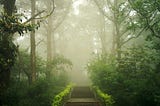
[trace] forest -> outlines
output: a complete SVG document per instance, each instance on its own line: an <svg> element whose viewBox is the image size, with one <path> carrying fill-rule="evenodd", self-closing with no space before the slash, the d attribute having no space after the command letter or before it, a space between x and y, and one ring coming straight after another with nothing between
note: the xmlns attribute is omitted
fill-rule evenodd
<svg viewBox="0 0 160 106"><path fill-rule="evenodd" d="M0 0L0 106L160 106L160 24L160 0ZM67 104L72 97L77 98L77 92L82 92L78 96L94 97L98 102L92 101L100 104L94 105L80 104L75 105ZM93 96L91 92L95 93Z"/></svg>

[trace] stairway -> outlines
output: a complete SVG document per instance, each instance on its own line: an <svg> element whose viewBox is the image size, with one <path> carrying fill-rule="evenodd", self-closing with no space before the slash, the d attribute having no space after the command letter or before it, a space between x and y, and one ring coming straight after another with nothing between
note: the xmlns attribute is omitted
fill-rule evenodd
<svg viewBox="0 0 160 106"><path fill-rule="evenodd" d="M93 92L91 91L89 87L85 86L82 86L78 87L74 87L72 93L71 94L71 98L66 102L65 106L101 106L99 101L95 99Z"/></svg>

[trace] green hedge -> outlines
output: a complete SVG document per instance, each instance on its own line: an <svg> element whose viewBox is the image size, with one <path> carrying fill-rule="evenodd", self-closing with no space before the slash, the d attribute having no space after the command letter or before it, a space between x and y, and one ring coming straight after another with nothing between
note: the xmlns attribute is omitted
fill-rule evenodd
<svg viewBox="0 0 160 106"><path fill-rule="evenodd" d="M65 97L70 93L73 86L72 84L68 84L70 85L66 86L66 88L61 92L54 97L53 101L52 106L61 106Z"/></svg>
<svg viewBox="0 0 160 106"><path fill-rule="evenodd" d="M106 106L113 106L111 105L115 102L114 101L111 96L112 95L109 95L101 91L97 86L93 86L93 90L95 91L96 95L96 97L100 99L102 103L103 102L105 105Z"/></svg>

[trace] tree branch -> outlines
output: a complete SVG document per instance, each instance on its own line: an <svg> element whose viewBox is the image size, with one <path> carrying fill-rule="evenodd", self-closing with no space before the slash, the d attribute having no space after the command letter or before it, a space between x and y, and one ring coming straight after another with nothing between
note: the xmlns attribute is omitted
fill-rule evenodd
<svg viewBox="0 0 160 106"><path fill-rule="evenodd" d="M126 29L120 32L120 37L121 37L126 33L128 32L128 29Z"/></svg>
<svg viewBox="0 0 160 106"><path fill-rule="evenodd" d="M103 15L109 19L109 20L113 22L115 21L111 18L113 17L110 17L107 15L105 13L96 0L94 0L94 1L102 15Z"/></svg>
<svg viewBox="0 0 160 106"><path fill-rule="evenodd" d="M121 47L122 46L129 41L135 38L138 38L143 32L143 31L147 29L147 27L144 27L136 36L129 38L125 41L121 43Z"/></svg>
<svg viewBox="0 0 160 106"><path fill-rule="evenodd" d="M67 16L68 13L70 8L69 8L71 4L68 4L68 7L65 14L63 15L63 19L56 25L57 26L53 28L53 31L55 31L64 21Z"/></svg>
<svg viewBox="0 0 160 106"><path fill-rule="evenodd" d="M32 17L28 19L28 20L23 23L24 24L26 24L37 17L39 15L45 12L44 10L36 14Z"/></svg>
<svg viewBox="0 0 160 106"><path fill-rule="evenodd" d="M37 46L42 42L44 42L44 39L40 39L39 43L38 41L36 45Z"/></svg>
<svg viewBox="0 0 160 106"><path fill-rule="evenodd" d="M51 15L54 11L55 9L54 0L52 1L53 3L53 7L50 13L42 17L37 18L35 18L46 11L44 10L43 10L39 12L33 16L25 22L22 24L27 24L29 22L34 19L42 19L46 18Z"/></svg>

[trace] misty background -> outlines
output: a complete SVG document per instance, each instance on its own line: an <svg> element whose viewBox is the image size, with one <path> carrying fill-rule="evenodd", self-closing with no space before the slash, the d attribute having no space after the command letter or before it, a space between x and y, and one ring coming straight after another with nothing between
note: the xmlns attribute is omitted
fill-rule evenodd
<svg viewBox="0 0 160 106"><path fill-rule="evenodd" d="M65 2L61 1L63 0L57 0L59 1L55 1L55 7L56 5L55 11L49 18L41 23L41 27L37 30L36 31L36 49L37 55L39 55L44 59L46 59L47 55L47 46L46 48L47 41L46 37L48 33L50 33L51 39L51 48L52 55L53 57L57 55L62 55L68 59L73 63L73 67L71 72L70 70L70 76L72 81L79 84L84 84L87 82L89 82L88 79L86 67L88 62L90 61L95 54L101 53L102 50L100 35L106 36L106 41L107 47L105 48L109 51L111 47L111 27L110 23L104 23L104 17L99 11L94 1L88 0L65 0ZM27 49L28 53L30 52L30 37L28 34L27 36L23 36L16 38L15 42L23 49ZM49 11L48 5L51 9L52 6L46 3L42 4L42 3L37 1L37 8L41 7L43 7L39 9L46 9ZM25 1L18 1L21 2L26 2L26 4L18 4L19 8L26 6L27 2ZM49 22L51 25L50 30L45 28ZM18 12L26 11L25 12L25 14L29 14L24 8L23 9Z"/></svg>

